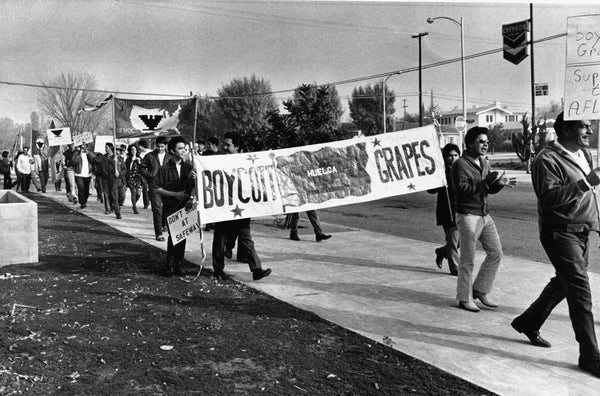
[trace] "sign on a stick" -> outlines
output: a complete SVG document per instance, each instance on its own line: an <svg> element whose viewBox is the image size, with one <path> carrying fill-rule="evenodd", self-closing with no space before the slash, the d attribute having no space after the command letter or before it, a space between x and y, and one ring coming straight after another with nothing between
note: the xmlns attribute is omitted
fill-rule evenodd
<svg viewBox="0 0 600 396"><path fill-rule="evenodd" d="M566 63L564 120L600 119L600 15L585 15L587 16L569 17L567 21L567 52Z"/></svg>
<svg viewBox="0 0 600 396"><path fill-rule="evenodd" d="M75 146L79 146L85 143L90 143L94 141L94 138L91 132L84 132L76 136L75 134L73 137L73 143Z"/></svg>
<svg viewBox="0 0 600 396"><path fill-rule="evenodd" d="M72 142L71 133L70 128L59 128L51 129L47 130L48 146L57 146L71 144Z"/></svg>
<svg viewBox="0 0 600 396"><path fill-rule="evenodd" d="M466 119L462 116L458 116L455 120L455 128L456 128L458 132L462 133L466 131L467 125Z"/></svg>
<svg viewBox="0 0 600 396"><path fill-rule="evenodd" d="M195 205L190 210L183 208L171 215L167 217L167 222L169 229L169 233L171 237L173 245L175 245L184 240L200 232L200 238L202 241L201 225L197 205Z"/></svg>

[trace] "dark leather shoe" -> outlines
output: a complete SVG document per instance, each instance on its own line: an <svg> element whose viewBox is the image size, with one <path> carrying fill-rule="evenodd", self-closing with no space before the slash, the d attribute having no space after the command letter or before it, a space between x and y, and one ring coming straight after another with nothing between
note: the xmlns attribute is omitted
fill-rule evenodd
<svg viewBox="0 0 600 396"><path fill-rule="evenodd" d="M551 343L546 340L540 336L539 330L528 330L523 327L521 327L516 320L512 321L511 325L516 331L525 335L530 341L532 345L540 347L544 347L548 348L551 347Z"/></svg>
<svg viewBox="0 0 600 396"><path fill-rule="evenodd" d="M219 271L221 272L214 272L213 275L216 279L226 281L231 280L232 278L231 276L223 271Z"/></svg>
<svg viewBox="0 0 600 396"><path fill-rule="evenodd" d="M224 255L227 259L231 259L232 257L232 250L228 249L227 249L224 254Z"/></svg>
<svg viewBox="0 0 600 396"><path fill-rule="evenodd" d="M475 291L473 291L473 297L474 299L478 299L482 302L481 303L488 307L492 308L496 308L499 306L495 303L494 303L488 299L486 294Z"/></svg>
<svg viewBox="0 0 600 396"><path fill-rule="evenodd" d="M579 367L583 370L597 377L600 377L600 361L592 361L594 362L587 363L579 362Z"/></svg>
<svg viewBox="0 0 600 396"><path fill-rule="evenodd" d="M318 242L329 239L333 236L326 234L321 234L316 236L316 241Z"/></svg>
<svg viewBox="0 0 600 396"><path fill-rule="evenodd" d="M165 240L164 236L160 235L158 236L156 236L156 240L159 241L165 241Z"/></svg>
<svg viewBox="0 0 600 396"><path fill-rule="evenodd" d="M480 309L474 302L470 301L459 301L459 308L472 312L478 312L481 310Z"/></svg>
<svg viewBox="0 0 600 396"><path fill-rule="evenodd" d="M441 270L444 257L444 253L442 248L436 248L435 251L436 256L435 261L438 268Z"/></svg>
<svg viewBox="0 0 600 396"><path fill-rule="evenodd" d="M260 269L253 271L253 280L256 281L257 281L270 275L272 271L270 270L272 269L268 269L262 270L264 269Z"/></svg>
<svg viewBox="0 0 600 396"><path fill-rule="evenodd" d="M300 241L300 239L297 232L292 232L291 231L289 239L290 238L292 240L296 241Z"/></svg>

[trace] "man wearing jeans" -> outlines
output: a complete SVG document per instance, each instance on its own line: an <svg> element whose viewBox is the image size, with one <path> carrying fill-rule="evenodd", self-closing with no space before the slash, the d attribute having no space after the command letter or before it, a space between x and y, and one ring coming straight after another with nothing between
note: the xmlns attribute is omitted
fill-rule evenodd
<svg viewBox="0 0 600 396"><path fill-rule="evenodd" d="M169 161L170 155L166 152L167 140L164 136L161 136L156 139L156 149L144 156L141 166L141 172L143 176L147 180L149 188L149 195L153 216L153 222L156 240L164 242L163 229L165 225L163 215L163 206L161 196L156 191L155 184L153 183L154 179L158 173L161 166Z"/></svg>
<svg viewBox="0 0 600 396"><path fill-rule="evenodd" d="M512 186L517 182L495 171L491 171L485 155L489 144L487 133L487 128L475 127L466 132L465 139L466 149L461 157L455 161L452 167L452 174L456 211L456 222L460 237L461 250L460 254L457 287L457 297L460 308L473 312L478 312L479 308L472 300L479 299L483 305L493 308L498 306L489 300L487 296L491 291L502 256L502 249L499 236L494 222L489 214L488 203L488 194L494 194L498 192L506 185ZM474 281L473 278L475 253L477 241L481 243L487 254Z"/></svg>
<svg viewBox="0 0 600 396"><path fill-rule="evenodd" d="M554 125L558 138L540 151L532 164L532 177L533 185L538 201L540 240L555 270L555 274L539 296L524 313L514 319L511 325L514 329L528 337L533 345L543 347L551 347L550 343L540 336L539 330L556 305L566 298L569 310L569 315L579 346L579 368L600 378L600 353L598 349L593 315L591 290L587 273L590 232L599 230L599 221L595 186L600 185L600 168L593 169L591 155L589 151L590 139L593 132L589 120L565 121L562 112L557 118Z"/></svg>

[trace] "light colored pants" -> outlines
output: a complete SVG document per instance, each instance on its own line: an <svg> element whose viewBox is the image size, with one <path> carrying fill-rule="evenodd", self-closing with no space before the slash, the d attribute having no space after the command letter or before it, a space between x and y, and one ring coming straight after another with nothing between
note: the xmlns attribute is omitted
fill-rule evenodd
<svg viewBox="0 0 600 396"><path fill-rule="evenodd" d="M74 169L70 168L67 168L65 175L68 179L69 183L69 191L67 191L67 195L70 201L72 201L77 198L77 193L76 186Z"/></svg>
<svg viewBox="0 0 600 396"><path fill-rule="evenodd" d="M491 292L493 284L502 256L502 249L500 239L493 219L488 215L484 216L480 216L469 214L457 214L457 225L460 237L460 253L459 268L457 284L457 297L458 301L472 301L472 291L475 290L481 293L487 294ZM486 256L480 267L479 272L473 282L473 273L475 265L474 261L477 241L480 241L485 252Z"/></svg>

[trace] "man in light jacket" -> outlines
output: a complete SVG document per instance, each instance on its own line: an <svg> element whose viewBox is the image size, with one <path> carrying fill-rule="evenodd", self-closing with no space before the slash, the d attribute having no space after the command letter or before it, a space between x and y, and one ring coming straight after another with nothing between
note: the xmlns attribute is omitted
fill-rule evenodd
<svg viewBox="0 0 600 396"><path fill-rule="evenodd" d="M24 145L23 149L23 153L19 157L17 163L17 168L21 176L21 192L28 193L30 188L32 167L33 160L29 153L29 147Z"/></svg>
<svg viewBox="0 0 600 396"><path fill-rule="evenodd" d="M599 231L599 219L596 188L600 183L600 168L593 169L592 158L589 149L592 132L589 120L565 121L562 112L557 118L554 125L558 139L539 151L532 165L532 177L533 185L538 201L540 240L555 270L555 275L549 282L540 295L523 314L514 319L511 325L514 329L528 337L533 346L550 347L550 343L541 337L539 330L556 305L566 298L569 310L569 315L579 346L579 368L600 378L600 353L598 348L592 311L592 296L587 271L590 233Z"/></svg>

